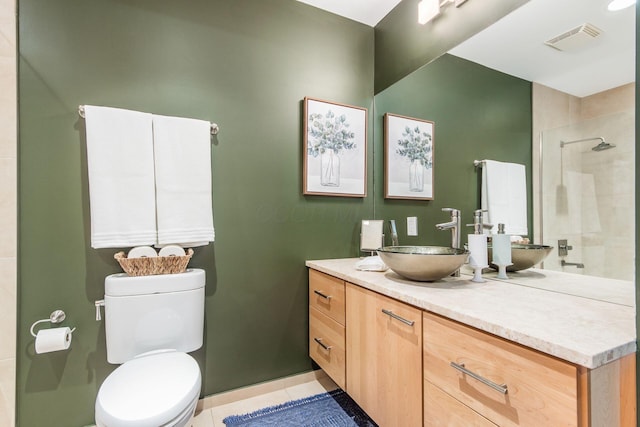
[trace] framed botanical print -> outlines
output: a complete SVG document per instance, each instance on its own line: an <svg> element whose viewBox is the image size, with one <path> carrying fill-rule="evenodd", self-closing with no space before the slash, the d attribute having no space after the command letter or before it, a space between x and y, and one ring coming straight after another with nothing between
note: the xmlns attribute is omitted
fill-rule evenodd
<svg viewBox="0 0 640 427"><path fill-rule="evenodd" d="M414 118L393 114L387 112L384 116L385 198L394 199L406 199L433 200L434 194L433 176L434 160L434 122L426 120Z"/></svg>
<svg viewBox="0 0 640 427"><path fill-rule="evenodd" d="M367 108L353 106L306 97L304 100L303 195L321 195L351 197L365 197L367 169L366 161L367 145Z"/></svg>

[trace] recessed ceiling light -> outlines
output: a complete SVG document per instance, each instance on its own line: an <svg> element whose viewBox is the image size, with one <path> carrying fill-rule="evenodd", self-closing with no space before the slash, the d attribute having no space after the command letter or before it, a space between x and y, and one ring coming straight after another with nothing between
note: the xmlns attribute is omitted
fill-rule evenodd
<svg viewBox="0 0 640 427"><path fill-rule="evenodd" d="M618 11L624 9L633 5L636 4L636 0L613 0L609 3L608 7L608 11Z"/></svg>

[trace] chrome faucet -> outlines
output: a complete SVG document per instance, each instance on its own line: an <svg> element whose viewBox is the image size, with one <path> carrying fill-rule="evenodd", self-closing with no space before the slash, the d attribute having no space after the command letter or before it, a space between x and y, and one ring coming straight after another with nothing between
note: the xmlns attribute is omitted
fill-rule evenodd
<svg viewBox="0 0 640 427"><path fill-rule="evenodd" d="M396 227L396 223L395 220L390 220L390 228L391 242L392 246L398 246L399 244L398 235Z"/></svg>
<svg viewBox="0 0 640 427"><path fill-rule="evenodd" d="M484 223L483 214L485 212L489 212L486 210L479 209L474 212L474 223L466 225L470 227L474 227L474 234L484 234L484 229L492 229L494 224Z"/></svg>
<svg viewBox="0 0 640 427"><path fill-rule="evenodd" d="M436 224L436 228L440 230L444 230L451 229L451 247L459 249L460 247L460 238L461 218L461 214L460 210L455 209L451 208L442 208L442 211L446 212L450 212L451 216L451 221L443 223Z"/></svg>
<svg viewBox="0 0 640 427"><path fill-rule="evenodd" d="M579 269L585 268L584 264L583 263L579 263L567 262L563 259L562 261L561 259L561 265L562 267L569 266L574 266L577 268L581 268Z"/></svg>

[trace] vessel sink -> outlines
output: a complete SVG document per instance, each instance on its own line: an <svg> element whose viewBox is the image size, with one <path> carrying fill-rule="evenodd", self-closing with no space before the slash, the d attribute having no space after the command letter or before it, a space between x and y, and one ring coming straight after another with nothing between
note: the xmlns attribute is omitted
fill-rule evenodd
<svg viewBox="0 0 640 427"><path fill-rule="evenodd" d="M463 249L457 249L448 247L434 246L387 246L376 250L384 263L392 270L398 274L406 278L417 281L435 281L444 278L459 269L467 260L469 252Z"/></svg>
<svg viewBox="0 0 640 427"><path fill-rule="evenodd" d="M511 247L512 266L507 266L506 270L512 272L527 269L543 261L549 254L553 250L552 246L532 244L512 244ZM489 244L488 251L489 260L492 260L492 248ZM498 269L498 266L491 264L491 268Z"/></svg>

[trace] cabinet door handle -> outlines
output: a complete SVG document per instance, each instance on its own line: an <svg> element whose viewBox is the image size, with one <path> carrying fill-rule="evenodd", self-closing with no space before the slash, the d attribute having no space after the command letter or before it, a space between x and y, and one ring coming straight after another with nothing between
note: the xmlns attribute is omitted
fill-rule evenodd
<svg viewBox="0 0 640 427"><path fill-rule="evenodd" d="M465 368L465 364L458 364L454 362L450 362L450 366L467 375L475 379L497 391L503 394L507 394L508 390L506 384L498 384L479 375Z"/></svg>
<svg viewBox="0 0 640 427"><path fill-rule="evenodd" d="M327 345L323 343L321 338L314 338L314 341L320 345L321 347L327 351L330 351L332 348L332 346L327 346Z"/></svg>
<svg viewBox="0 0 640 427"><path fill-rule="evenodd" d="M321 292L322 291L314 290L314 293L327 300L330 300L332 297L330 295L326 295Z"/></svg>
<svg viewBox="0 0 640 427"><path fill-rule="evenodd" d="M382 309L382 312L387 315L406 324L410 326L413 326L415 322L411 320L408 320L396 314L391 311L384 309Z"/></svg>

